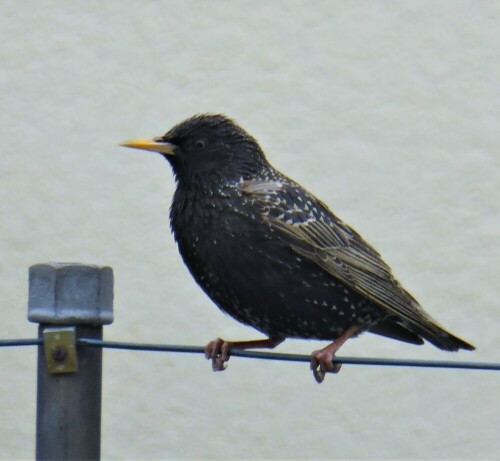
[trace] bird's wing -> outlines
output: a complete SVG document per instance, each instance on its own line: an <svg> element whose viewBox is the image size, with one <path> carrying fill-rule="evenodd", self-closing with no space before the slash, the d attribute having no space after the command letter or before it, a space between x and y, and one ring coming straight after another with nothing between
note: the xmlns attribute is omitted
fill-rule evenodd
<svg viewBox="0 0 500 461"><path fill-rule="evenodd" d="M299 254L313 261L329 273L389 312L421 329L429 331L430 324L435 324L434 320L423 310L419 304L400 284L394 277L390 268L382 259L379 253L372 247L355 231L338 218L319 200L296 184L287 179L282 181L243 181L240 187L243 194L259 209L264 220L276 232Z"/></svg>

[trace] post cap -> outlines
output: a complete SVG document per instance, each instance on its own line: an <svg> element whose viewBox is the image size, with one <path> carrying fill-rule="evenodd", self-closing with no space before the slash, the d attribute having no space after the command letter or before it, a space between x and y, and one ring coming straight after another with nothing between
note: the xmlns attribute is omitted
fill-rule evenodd
<svg viewBox="0 0 500 461"><path fill-rule="evenodd" d="M101 325L113 323L113 271L111 267L73 263L43 263L34 265L29 268L29 289L28 318L30 322L65 325L85 324L90 325Z"/></svg>

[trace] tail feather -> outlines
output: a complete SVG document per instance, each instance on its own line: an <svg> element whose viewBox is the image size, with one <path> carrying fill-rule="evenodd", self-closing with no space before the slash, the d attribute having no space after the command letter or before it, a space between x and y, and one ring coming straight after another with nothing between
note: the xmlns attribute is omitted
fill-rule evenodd
<svg viewBox="0 0 500 461"><path fill-rule="evenodd" d="M420 335L435 346L443 350L450 351L457 351L461 349L470 350L475 350L474 346L458 337L452 334L440 327L436 325L432 325L431 328L416 332Z"/></svg>
<svg viewBox="0 0 500 461"><path fill-rule="evenodd" d="M447 331L429 317L426 322L418 325L402 322L396 319L388 319L378 323L370 328L368 332L402 341L418 345L423 344L423 338L440 349L448 351L457 351L461 349L470 350L476 350L473 345Z"/></svg>

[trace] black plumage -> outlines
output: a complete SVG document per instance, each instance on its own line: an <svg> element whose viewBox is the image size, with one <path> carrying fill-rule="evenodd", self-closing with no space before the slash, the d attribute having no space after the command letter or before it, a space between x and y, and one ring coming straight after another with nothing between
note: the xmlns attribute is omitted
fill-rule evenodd
<svg viewBox="0 0 500 461"><path fill-rule="evenodd" d="M222 370L232 348L274 347L286 338L333 340L332 344L312 354L311 366L318 381L322 381L325 371L338 371L330 359L347 338L366 331L415 344L423 344L423 338L443 350L474 349L471 345L446 331L432 319L394 277L389 266L382 260L378 252L357 233L333 214L327 206L298 184L269 165L257 141L230 119L221 115L198 115L180 123L163 136L152 140L133 140L123 145L162 153L172 166L177 185L170 212L171 227L183 259L195 280L219 308L237 320L253 327L265 334L270 339L257 341L229 342L218 339L207 346L207 357L212 359L214 370Z"/></svg>

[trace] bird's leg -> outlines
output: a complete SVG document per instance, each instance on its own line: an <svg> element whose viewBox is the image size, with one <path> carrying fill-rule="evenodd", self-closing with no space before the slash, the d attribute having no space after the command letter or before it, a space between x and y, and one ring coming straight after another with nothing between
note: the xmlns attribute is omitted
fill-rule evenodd
<svg viewBox="0 0 500 461"><path fill-rule="evenodd" d="M326 373L339 373L342 364L333 364L332 360L339 348L351 337L359 332L360 328L357 326L353 326L348 329L334 341L323 349L312 352L311 357L310 367L313 373L315 379L319 384L323 381Z"/></svg>
<svg viewBox="0 0 500 461"><path fill-rule="evenodd" d="M230 351L233 349L244 349L267 348L272 349L274 348L284 341L284 338L270 338L259 340L238 341L234 342L226 341L220 338L218 338L206 345L205 350L205 357L212 360L212 365L213 371L222 371L226 368L225 363L230 359Z"/></svg>

